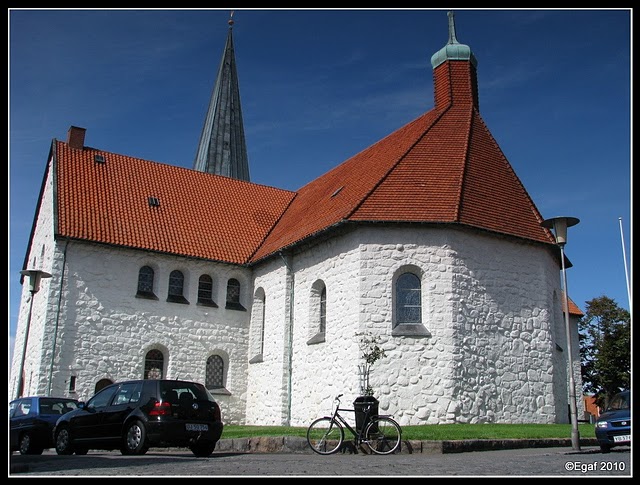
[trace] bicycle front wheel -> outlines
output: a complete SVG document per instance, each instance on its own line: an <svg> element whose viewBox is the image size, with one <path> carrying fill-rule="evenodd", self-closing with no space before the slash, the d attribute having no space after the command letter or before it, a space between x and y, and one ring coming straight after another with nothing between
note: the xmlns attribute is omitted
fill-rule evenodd
<svg viewBox="0 0 640 485"><path fill-rule="evenodd" d="M398 423L391 418L374 416L371 419L365 430L365 442L373 453L385 455L393 453L399 449L401 441L401 429Z"/></svg>
<svg viewBox="0 0 640 485"><path fill-rule="evenodd" d="M312 450L317 453L323 455L333 454L339 450L344 440L344 431L340 423L330 417L317 418L308 428L307 433L307 441Z"/></svg>

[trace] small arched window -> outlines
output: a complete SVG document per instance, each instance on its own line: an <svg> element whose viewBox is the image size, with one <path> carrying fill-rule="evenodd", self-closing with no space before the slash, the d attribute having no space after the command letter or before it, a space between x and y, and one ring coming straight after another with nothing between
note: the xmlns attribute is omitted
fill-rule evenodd
<svg viewBox="0 0 640 485"><path fill-rule="evenodd" d="M101 390L109 385L113 384L113 381L109 379L105 378L104 379L100 379L96 384L94 388L94 394L99 392Z"/></svg>
<svg viewBox="0 0 640 485"><path fill-rule="evenodd" d="M154 270L149 266L142 266L139 271L136 297L158 300L157 296L153 293L154 279Z"/></svg>
<svg viewBox="0 0 640 485"><path fill-rule="evenodd" d="M326 287L323 287L321 291L320 298L320 309L319 316L320 322L319 329L320 333L325 333L326 329Z"/></svg>
<svg viewBox="0 0 640 485"><path fill-rule="evenodd" d="M152 349L147 353L145 358L144 373L143 379L163 379L164 357L161 351L156 349Z"/></svg>
<svg viewBox="0 0 640 485"><path fill-rule="evenodd" d="M236 278L232 278L228 280L227 289L226 304L225 308L227 309L240 310L244 311L245 309L240 302L240 296L241 288L240 283Z"/></svg>
<svg viewBox="0 0 640 485"><path fill-rule="evenodd" d="M409 324L418 324L422 323L421 301L421 283L419 277L412 273L407 272L399 276L396 283L396 325Z"/></svg>
<svg viewBox="0 0 640 485"><path fill-rule="evenodd" d="M218 307L218 306L213 299L213 280L211 276L205 274L200 276L198 286L198 297L197 304L201 305L214 307Z"/></svg>
<svg viewBox="0 0 640 485"><path fill-rule="evenodd" d="M218 355L212 355L207 359L206 368L205 385L207 389L219 389L224 387L224 360Z"/></svg>
<svg viewBox="0 0 640 485"><path fill-rule="evenodd" d="M249 362L251 364L263 361L265 330L265 320L266 310L265 306L266 300L265 290L261 287L255 291L252 307L250 342L250 351L252 356Z"/></svg>
<svg viewBox="0 0 640 485"><path fill-rule="evenodd" d="M327 292L325 282L319 279L314 282L311 288L309 301L310 305L309 310L309 339L306 344L310 345L325 342L325 335L327 327Z"/></svg>
<svg viewBox="0 0 640 485"><path fill-rule="evenodd" d="M167 301L171 302L180 303L189 303L187 299L184 296L184 276L182 272L178 270L175 270L170 273L169 282Z"/></svg>

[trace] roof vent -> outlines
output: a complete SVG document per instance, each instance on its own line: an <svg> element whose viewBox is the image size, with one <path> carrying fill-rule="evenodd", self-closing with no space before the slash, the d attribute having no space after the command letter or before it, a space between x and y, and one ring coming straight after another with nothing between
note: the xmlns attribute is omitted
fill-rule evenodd
<svg viewBox="0 0 640 485"><path fill-rule="evenodd" d="M342 186L340 187L334 191L330 197L332 198L338 195L344 187L345 186Z"/></svg>
<svg viewBox="0 0 640 485"><path fill-rule="evenodd" d="M160 203L159 198L155 197L148 197L148 203L150 207L159 207L160 205Z"/></svg>
<svg viewBox="0 0 640 485"><path fill-rule="evenodd" d="M97 163L105 164L105 159L103 155L99 154L97 154L94 157L94 161Z"/></svg>

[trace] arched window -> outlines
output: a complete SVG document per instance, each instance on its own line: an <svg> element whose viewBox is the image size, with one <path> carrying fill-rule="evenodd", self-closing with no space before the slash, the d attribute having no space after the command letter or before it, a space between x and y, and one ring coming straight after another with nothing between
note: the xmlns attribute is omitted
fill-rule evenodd
<svg viewBox="0 0 640 485"><path fill-rule="evenodd" d="M200 276L198 286L198 297L197 304L201 305L215 307L219 307L212 298L213 294L213 280L211 276L205 274Z"/></svg>
<svg viewBox="0 0 640 485"><path fill-rule="evenodd" d="M157 300L157 296L153 293L154 279L154 270L149 266L143 266L139 271L137 290L136 296L142 298L154 299Z"/></svg>
<svg viewBox="0 0 640 485"><path fill-rule="evenodd" d="M400 275L397 280L396 285L396 325L409 324L422 324L421 299L421 283L419 277L412 273L407 272Z"/></svg>
<svg viewBox="0 0 640 485"><path fill-rule="evenodd" d="M309 310L309 339L307 342L308 345L325 342L325 337L327 325L327 292L325 283L321 280L316 280L313 284L311 288L309 301L310 305Z"/></svg>
<svg viewBox="0 0 640 485"><path fill-rule="evenodd" d="M143 379L163 379L164 357L161 351L156 349L152 349L147 353L145 358L144 375Z"/></svg>
<svg viewBox="0 0 640 485"><path fill-rule="evenodd" d="M179 303L183 303L187 304L188 300L184 296L184 276L182 272L178 270L175 270L170 273L169 282L167 301L172 302Z"/></svg>
<svg viewBox="0 0 640 485"><path fill-rule="evenodd" d="M233 278L228 280L227 289L226 304L225 308L229 309L238 310L245 310L245 308L241 305L240 300L240 292L241 288L240 283L237 279Z"/></svg>
<svg viewBox="0 0 640 485"><path fill-rule="evenodd" d="M106 379L102 379L97 382L94 388L94 394L97 393L104 388L113 383L114 382L109 379L104 378Z"/></svg>
<svg viewBox="0 0 640 485"><path fill-rule="evenodd" d="M319 316L320 322L319 329L320 333L325 333L326 329L326 287L323 287L321 291L320 298L320 309Z"/></svg>
<svg viewBox="0 0 640 485"><path fill-rule="evenodd" d="M250 364L264 361L263 360L265 325L265 305L266 297L264 289L261 287L256 289L253 300L251 322L250 345L251 358L249 362Z"/></svg>
<svg viewBox="0 0 640 485"><path fill-rule="evenodd" d="M218 355L212 355L207 359L206 370L205 385L207 389L219 389L224 387L224 360Z"/></svg>

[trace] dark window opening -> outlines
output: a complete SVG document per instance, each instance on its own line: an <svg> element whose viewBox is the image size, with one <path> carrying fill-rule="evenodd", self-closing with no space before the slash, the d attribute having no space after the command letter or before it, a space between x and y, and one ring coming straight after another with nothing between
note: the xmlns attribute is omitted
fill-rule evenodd
<svg viewBox="0 0 640 485"><path fill-rule="evenodd" d="M224 362L221 356L213 355L207 359L206 368L205 386L209 389L219 389L224 387Z"/></svg>
<svg viewBox="0 0 640 485"><path fill-rule="evenodd" d="M76 388L76 376L70 376L69 385L69 392L75 392Z"/></svg>
<svg viewBox="0 0 640 485"><path fill-rule="evenodd" d="M218 306L215 302L212 297L213 293L213 281L210 275L203 275L199 277L198 292L198 297L197 304L206 306L215 307L217 308Z"/></svg>
<svg viewBox="0 0 640 485"><path fill-rule="evenodd" d="M404 273L398 279L396 285L396 324L418 324L422 322L421 309L421 286L420 279L414 273Z"/></svg>
<svg viewBox="0 0 640 485"><path fill-rule="evenodd" d="M226 309L229 309L245 311L246 309L241 305L240 300L240 283L237 279L229 279L227 286Z"/></svg>
<svg viewBox="0 0 640 485"><path fill-rule="evenodd" d="M167 300L169 302L188 304L188 300L185 298L183 293L184 289L184 276L182 272L177 270L175 270L170 273L169 282L169 286Z"/></svg>
<svg viewBox="0 0 640 485"><path fill-rule="evenodd" d="M163 353L157 349L153 349L148 352L145 358L144 374L143 379L163 379L164 358Z"/></svg>
<svg viewBox="0 0 640 485"><path fill-rule="evenodd" d="M154 279L154 270L149 266L143 266L139 271L137 290L136 297L157 300L157 296L153 293Z"/></svg>

